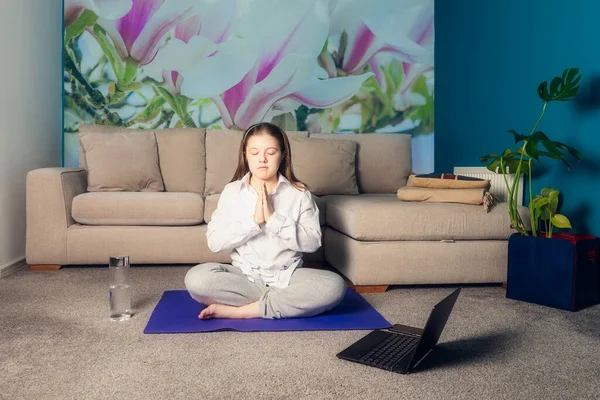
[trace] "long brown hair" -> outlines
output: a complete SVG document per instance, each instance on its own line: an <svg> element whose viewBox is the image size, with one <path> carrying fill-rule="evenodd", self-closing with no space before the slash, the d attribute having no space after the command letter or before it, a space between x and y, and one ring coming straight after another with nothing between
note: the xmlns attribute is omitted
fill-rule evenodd
<svg viewBox="0 0 600 400"><path fill-rule="evenodd" d="M288 138L284 130L273 123L263 122L252 125L245 131L240 145L238 159L238 166L230 182L232 182L240 179L250 171L246 157L246 148L248 140L251 136L261 134L268 134L276 139L283 154L279 167L278 172L284 176L293 186L300 190L309 188L306 184L297 179L293 171L291 149Z"/></svg>

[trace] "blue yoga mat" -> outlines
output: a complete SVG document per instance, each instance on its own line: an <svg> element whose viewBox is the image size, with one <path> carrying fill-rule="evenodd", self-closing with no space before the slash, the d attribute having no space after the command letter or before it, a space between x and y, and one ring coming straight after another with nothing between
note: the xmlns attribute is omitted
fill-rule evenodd
<svg viewBox="0 0 600 400"><path fill-rule="evenodd" d="M158 333L182 333L205 332L228 330L247 332L260 331L293 331L316 330L368 330L386 328L393 326L387 321L360 295L348 288L344 298L340 304L327 312L317 316L306 318L294 318L273 320L261 319L214 319L204 320L198 319L199 312L206 307L192 299L187 291L183 290L165 291L155 308L143 333L147 334Z"/></svg>

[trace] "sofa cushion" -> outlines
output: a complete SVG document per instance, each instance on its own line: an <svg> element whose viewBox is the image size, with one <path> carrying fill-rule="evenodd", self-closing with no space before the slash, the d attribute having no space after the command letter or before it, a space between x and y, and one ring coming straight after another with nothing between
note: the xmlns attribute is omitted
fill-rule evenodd
<svg viewBox="0 0 600 400"><path fill-rule="evenodd" d="M142 192L137 193L127 192L97 192L95 193L85 193L74 197L72 204L72 216L76 222L86 225L138 225L171 226L196 225L203 222L204 201L200 194L185 192L164 192L160 193Z"/></svg>
<svg viewBox="0 0 600 400"><path fill-rule="evenodd" d="M406 134L393 134L369 133L367 134L310 134L310 138L338 139L342 137L346 140L353 140L358 144L357 151L356 179L360 193L395 193L399 187L405 186L412 169L411 144L411 136Z"/></svg>
<svg viewBox="0 0 600 400"><path fill-rule="evenodd" d="M121 127L87 124L79 124L79 136L88 133L108 133L141 132L155 135L158 149L159 166L166 191L175 192L191 192L203 194L204 189L206 164L205 137L205 128L175 128L151 130L135 130ZM87 169L86 161L82 151L80 151L79 166Z"/></svg>
<svg viewBox="0 0 600 400"><path fill-rule="evenodd" d="M210 222L212 214L213 214L217 207L220 194L215 194L205 197L205 205L204 220L206 223ZM326 222L326 201L328 197L326 196L321 197L312 195L319 209L319 215L320 225L324 226Z"/></svg>
<svg viewBox="0 0 600 400"><path fill-rule="evenodd" d="M307 184L312 194L319 195L346 194L359 194L355 176L356 164L356 142L349 140L327 140L315 138L303 138L295 137L290 139L292 146L292 161L295 175L298 179Z"/></svg>
<svg viewBox="0 0 600 400"><path fill-rule="evenodd" d="M212 194L205 197L204 217L203 217L205 222L208 223L210 222L212 215L217 208L219 199L220 198L220 194Z"/></svg>
<svg viewBox="0 0 600 400"><path fill-rule="evenodd" d="M206 182L204 192L206 196L213 194L221 193L226 184L230 182L237 168L239 149L244 131L222 130L206 130ZM308 132L286 131L288 139L295 136L308 137ZM292 155L294 152L293 143L289 143L292 148Z"/></svg>
<svg viewBox="0 0 600 400"><path fill-rule="evenodd" d="M101 133L85 133L80 136L81 147L84 153L84 157L88 172L87 190L90 192L107 191L164 191L164 185L159 166L157 144L154 134L150 134L132 131L108 135Z"/></svg>
<svg viewBox="0 0 600 400"><path fill-rule="evenodd" d="M319 210L319 219L321 227L326 225L326 207L327 199L330 197L326 196L318 196L313 194L313 198Z"/></svg>
<svg viewBox="0 0 600 400"><path fill-rule="evenodd" d="M389 241L394 240L405 241L414 240L419 241L436 240L506 240L514 232L511 228L506 203L501 203L492 208L487 214L481 206L449 203L404 202L399 200L392 194L362 194L358 196L327 196L327 226L355 239L365 241ZM527 208L520 208L521 215L527 215Z"/></svg>

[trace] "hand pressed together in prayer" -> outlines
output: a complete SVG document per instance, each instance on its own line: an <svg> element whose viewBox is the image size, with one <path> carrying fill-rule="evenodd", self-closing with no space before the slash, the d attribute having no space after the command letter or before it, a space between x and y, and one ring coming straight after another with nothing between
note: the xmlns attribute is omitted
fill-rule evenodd
<svg viewBox="0 0 600 400"><path fill-rule="evenodd" d="M257 199L254 216L254 220L257 225L260 225L267 222L273 214L274 212L269 196L267 192L266 184L262 183L258 192Z"/></svg>

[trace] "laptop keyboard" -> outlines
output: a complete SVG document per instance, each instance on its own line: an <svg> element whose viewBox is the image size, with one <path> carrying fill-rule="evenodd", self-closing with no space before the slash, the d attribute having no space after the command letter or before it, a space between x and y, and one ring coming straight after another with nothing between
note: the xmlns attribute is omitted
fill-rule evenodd
<svg viewBox="0 0 600 400"><path fill-rule="evenodd" d="M371 365L388 370L396 363L409 353L419 341L419 337L414 337L395 334L391 334L375 347L359 358L359 361Z"/></svg>

